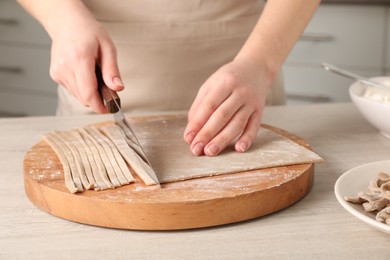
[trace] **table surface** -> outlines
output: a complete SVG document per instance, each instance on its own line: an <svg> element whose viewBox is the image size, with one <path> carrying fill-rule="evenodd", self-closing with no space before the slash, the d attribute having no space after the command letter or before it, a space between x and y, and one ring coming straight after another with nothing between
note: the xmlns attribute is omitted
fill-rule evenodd
<svg viewBox="0 0 390 260"><path fill-rule="evenodd" d="M86 259L95 258L123 259L127 258L144 259L258 259L263 257L269 259L303 259L307 257L313 259L390 259L390 239L388 235L372 228L354 217L340 206L336 199L333 191L335 182L340 175L351 168L366 163L389 159L390 151L390 140L386 139L375 129L366 122L351 103L330 104L304 105L266 108L263 122L282 128L303 137L326 162L316 165L314 186L311 192L305 198L288 208L273 214L245 222L211 228L184 231L150 232L118 230L96 227L75 223L52 216L36 208L25 195L23 184L23 158L26 150L39 141L42 134L51 130L68 129L111 119L106 115L98 115L67 117L40 117L0 119L0 205L0 259Z"/></svg>

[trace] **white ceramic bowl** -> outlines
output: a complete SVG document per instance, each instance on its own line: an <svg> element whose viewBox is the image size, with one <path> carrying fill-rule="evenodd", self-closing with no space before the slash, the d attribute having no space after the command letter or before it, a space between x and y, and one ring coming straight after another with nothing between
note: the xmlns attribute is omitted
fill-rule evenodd
<svg viewBox="0 0 390 260"><path fill-rule="evenodd" d="M390 139L390 104L383 103L378 101L371 100L363 96L366 90L369 86L359 82L355 82L350 86L349 91L350 96L353 102L367 121L371 123L375 127L386 137ZM387 85L390 85L390 77L374 77L373 80L381 82Z"/></svg>

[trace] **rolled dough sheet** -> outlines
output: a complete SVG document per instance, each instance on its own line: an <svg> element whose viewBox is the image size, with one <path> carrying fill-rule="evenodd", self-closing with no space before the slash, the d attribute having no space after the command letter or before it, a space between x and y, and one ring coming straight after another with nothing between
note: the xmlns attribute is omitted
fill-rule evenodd
<svg viewBox="0 0 390 260"><path fill-rule="evenodd" d="M215 157L209 157L205 156L195 157L190 153L188 145L184 142L182 137L186 124L186 117L183 117L171 119L163 118L155 118L140 122L134 121L134 128L142 146L160 182L164 183L209 176L273 167L307 163L321 162L322 160L320 156L306 148L279 134L265 128L261 128L256 139L248 152L242 153L235 152L232 144L219 155Z"/></svg>

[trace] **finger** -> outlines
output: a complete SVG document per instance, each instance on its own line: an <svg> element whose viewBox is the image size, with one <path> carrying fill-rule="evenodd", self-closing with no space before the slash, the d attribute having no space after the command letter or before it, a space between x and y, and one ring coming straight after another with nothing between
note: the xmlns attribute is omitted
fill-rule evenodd
<svg viewBox="0 0 390 260"><path fill-rule="evenodd" d="M204 153L208 156L213 156L217 155L224 149L238 136L243 132L247 124L251 114L249 107L242 107L233 117L223 130L208 143L204 149Z"/></svg>
<svg viewBox="0 0 390 260"><path fill-rule="evenodd" d="M205 97L201 100L197 109L191 119L188 123L186 128L184 132L184 140L189 144L193 142L193 139L208 120L211 116L221 104L223 102L230 96L231 92L230 88L224 87L226 88L220 87L213 87Z"/></svg>
<svg viewBox="0 0 390 260"><path fill-rule="evenodd" d="M117 61L117 53L113 43L112 42L108 42L106 43L102 43L101 48L101 66L103 78L104 81L108 87L115 91L120 91L124 89L124 84L121 78Z"/></svg>
<svg viewBox="0 0 390 260"><path fill-rule="evenodd" d="M201 87L193 103L192 104L188 113L188 121L187 126L183 134L183 138L184 140L187 144L191 144L191 143L196 135L196 132L192 130L191 124L189 124L192 120L193 122L193 116L195 112L196 110L197 112L200 103L204 98L206 91L204 90L206 89Z"/></svg>
<svg viewBox="0 0 390 260"><path fill-rule="evenodd" d="M64 76L64 79L59 81L62 82L59 84L66 88L69 93L73 96L79 100L81 100L80 94L78 89L76 80L73 72L69 73L67 73L66 79ZM87 104L82 102L82 104L86 106Z"/></svg>
<svg viewBox="0 0 390 260"><path fill-rule="evenodd" d="M83 105L85 106L89 105L83 101L81 96L77 82L76 77L73 71L68 74L69 76L64 80L68 83L66 83L70 92L73 95L79 100L80 100Z"/></svg>
<svg viewBox="0 0 390 260"><path fill-rule="evenodd" d="M195 112L198 109L199 105L204 98L207 94L209 89L207 86L208 86L208 82L206 81L200 88L195 99L190 108L188 114L188 119L189 121L192 119Z"/></svg>
<svg viewBox="0 0 390 260"><path fill-rule="evenodd" d="M261 120L261 116L259 112L254 112L250 117L248 121L248 123L244 131L240 137L237 141L235 145L235 150L238 152L244 152L248 150L252 144L254 139L256 138L258 131L260 127Z"/></svg>
<svg viewBox="0 0 390 260"><path fill-rule="evenodd" d="M80 94L78 90L77 84L74 73L71 65L70 67L64 59L55 60L52 56L51 60L50 71L50 75L53 80L66 89L73 96L80 100Z"/></svg>
<svg viewBox="0 0 390 260"><path fill-rule="evenodd" d="M77 84L81 102L86 104L93 109L96 113L106 113L108 112L103 103L100 95L98 91L97 82L95 71L95 60L91 59L80 60L78 69L75 72L75 76Z"/></svg>
<svg viewBox="0 0 390 260"><path fill-rule="evenodd" d="M196 154L201 153L199 144L206 145L224 128L236 113L242 106L242 102L239 102L238 97L234 95L232 95L224 101L210 117L209 119L202 128L197 134L192 143L190 149L194 151L193 153ZM194 149L198 145L199 148Z"/></svg>
<svg viewBox="0 0 390 260"><path fill-rule="evenodd" d="M227 96L223 95L219 96L214 99L209 94L201 103L198 109L191 120L189 121L185 130L184 135L185 140L188 144L192 144L194 139L197 135L200 130L204 127L205 123L209 120L210 116L214 113Z"/></svg>
<svg viewBox="0 0 390 260"><path fill-rule="evenodd" d="M223 89L230 92L230 87L235 84L235 80L229 75L222 74L222 77L219 73L218 75L213 74L201 87L199 90L198 94L191 107L189 111L188 116L189 121L190 121L201 103L206 96L209 95L209 92L214 89L215 90L220 91L219 88L214 87L217 86L222 86Z"/></svg>

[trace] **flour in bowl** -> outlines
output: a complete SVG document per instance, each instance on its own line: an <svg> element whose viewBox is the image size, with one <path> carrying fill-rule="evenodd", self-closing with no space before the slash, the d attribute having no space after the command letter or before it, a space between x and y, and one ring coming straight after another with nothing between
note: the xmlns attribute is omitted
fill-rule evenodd
<svg viewBox="0 0 390 260"><path fill-rule="evenodd" d="M363 95L363 97L371 100L374 101L390 105L390 90L386 90L378 88L371 87L367 87Z"/></svg>

